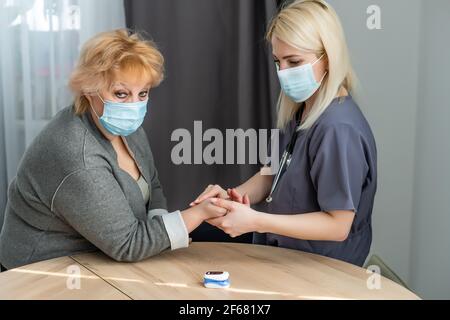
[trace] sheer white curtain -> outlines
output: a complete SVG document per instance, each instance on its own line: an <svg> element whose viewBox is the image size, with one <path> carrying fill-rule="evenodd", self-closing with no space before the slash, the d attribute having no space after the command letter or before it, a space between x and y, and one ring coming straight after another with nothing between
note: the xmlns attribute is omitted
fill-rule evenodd
<svg viewBox="0 0 450 320"><path fill-rule="evenodd" d="M98 32L125 27L125 16L123 0L0 0L0 195L0 228L2 223L3 210L7 186L16 174L17 168L25 149L53 115L73 101L67 86L68 78L78 56L81 45L88 39Z"/></svg>

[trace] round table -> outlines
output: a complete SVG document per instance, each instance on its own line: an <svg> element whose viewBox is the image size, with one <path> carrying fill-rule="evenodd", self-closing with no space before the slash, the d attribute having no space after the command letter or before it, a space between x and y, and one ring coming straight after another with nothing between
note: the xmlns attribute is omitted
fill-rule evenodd
<svg viewBox="0 0 450 320"><path fill-rule="evenodd" d="M117 262L98 252L54 259L11 270L0 274L0 299L176 299L200 300L217 299L257 300L274 299L420 299L416 295L403 287L383 277L373 278L378 276L364 269L334 259L293 250L274 247L246 244L193 242L189 248L164 252L157 256L135 263L125 263ZM228 271L230 275L231 287L226 289L208 289L203 286L203 274L208 271Z"/></svg>

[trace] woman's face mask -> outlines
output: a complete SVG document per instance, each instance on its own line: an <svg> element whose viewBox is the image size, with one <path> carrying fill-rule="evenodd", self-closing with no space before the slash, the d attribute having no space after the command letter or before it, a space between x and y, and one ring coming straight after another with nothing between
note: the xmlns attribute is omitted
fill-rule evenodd
<svg viewBox="0 0 450 320"><path fill-rule="evenodd" d="M304 64L298 67L291 68L282 70L281 71L277 65L277 71L281 87L284 93L294 101L297 103L305 102L307 100L317 91L321 84L326 74L326 72L319 83L316 81L313 69L313 66L323 58L326 55L324 54L313 63Z"/></svg>
<svg viewBox="0 0 450 320"><path fill-rule="evenodd" d="M127 136L137 131L137 130L143 123L147 110L148 98L147 100L130 103L123 103L104 100L98 95L104 105L103 114L100 118L91 105L91 107L98 118L101 124L110 134L118 136Z"/></svg>

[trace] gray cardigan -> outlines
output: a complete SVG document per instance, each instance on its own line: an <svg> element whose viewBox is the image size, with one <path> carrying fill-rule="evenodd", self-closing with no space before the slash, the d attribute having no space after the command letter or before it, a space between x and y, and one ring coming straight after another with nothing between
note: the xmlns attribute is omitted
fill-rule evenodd
<svg viewBox="0 0 450 320"><path fill-rule="evenodd" d="M188 233L179 211L168 213L165 200L146 135L142 127L135 133L127 137L125 141L137 163L142 175L150 186L150 201L145 203L139 186L133 178L119 167L116 154L110 142L101 133L93 121L89 112L79 117L75 115L71 106L58 113L35 139L27 150L20 164L16 177L9 186L8 197L4 223L0 236L0 263L9 269L43 260L80 253L100 250L117 261L138 261L149 257L169 248L173 249L188 247Z"/></svg>

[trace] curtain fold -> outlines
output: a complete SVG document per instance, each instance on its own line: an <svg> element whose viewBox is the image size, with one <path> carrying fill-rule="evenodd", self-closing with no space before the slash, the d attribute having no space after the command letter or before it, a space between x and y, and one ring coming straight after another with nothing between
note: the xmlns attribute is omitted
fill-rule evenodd
<svg viewBox="0 0 450 320"><path fill-rule="evenodd" d="M193 1L177 0L124 0L128 28L144 31L158 44L166 60L166 78L160 87L151 92L149 114L144 125L150 141L162 184L171 210L184 209L209 184L219 184L225 187L234 187L259 171L260 165L216 164L189 164L175 165L171 158L172 148L178 143L171 141L171 135L176 129L185 128L191 133L192 151L191 162L200 149L194 149L194 141L202 147L208 146L194 131L194 121L201 121L202 133L209 129L218 129L225 138L226 129L268 129L273 127L275 120L275 108L279 87L273 60L264 36L271 17L276 13L278 2L274 0L197 0ZM223 232L204 224L192 234L195 241L231 241ZM251 241L251 234L232 241Z"/></svg>
<svg viewBox="0 0 450 320"><path fill-rule="evenodd" d="M96 33L112 29L125 27L125 18L123 0L0 0L0 179L0 229L2 224L6 198L7 186L15 176L21 158L26 148L47 123L58 111L72 103L72 97L67 85L69 76L76 62L82 44Z"/></svg>

